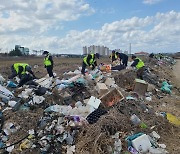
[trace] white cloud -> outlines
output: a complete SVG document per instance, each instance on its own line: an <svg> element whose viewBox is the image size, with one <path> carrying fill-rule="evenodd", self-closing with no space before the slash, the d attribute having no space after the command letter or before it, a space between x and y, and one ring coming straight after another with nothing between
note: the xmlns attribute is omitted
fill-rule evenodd
<svg viewBox="0 0 180 154"><path fill-rule="evenodd" d="M143 3L146 4L153 5L151 4L156 4L164 0L143 0Z"/></svg>
<svg viewBox="0 0 180 154"><path fill-rule="evenodd" d="M49 37L41 35L40 36L36 35L29 35L23 36L15 34L8 35L4 33L0 39L0 47L13 48L15 44L20 44L24 46L30 47L30 49L45 49L51 52L56 53L82 53L82 47L86 45L86 46L93 45L104 45L112 49L116 48L120 48L124 50L128 50L129 43L132 42L132 51L142 51L142 50L150 52L171 52L180 50L180 38L179 40L180 32L180 12L171 11L166 13L158 13L153 16L148 16L144 18L140 18L136 17L131 18L104 24L99 30L88 29L84 31L70 30L66 36L62 38L58 37ZM28 25L24 25L23 27L28 27ZM16 20L21 20L17 18Z"/></svg>
<svg viewBox="0 0 180 154"><path fill-rule="evenodd" d="M53 26L57 23L59 23L63 21L67 21L76 20L80 17L84 15L89 15L93 13L94 13L94 9L89 6L89 4L85 3L84 0L78 1L80 0L50 0L52 1L46 0L3 0L0 4L0 34L4 34L12 32L22 32L23 30L30 33L34 32L35 33L41 33L45 31L49 28ZM8 17L3 17L3 13L4 14L8 15Z"/></svg>

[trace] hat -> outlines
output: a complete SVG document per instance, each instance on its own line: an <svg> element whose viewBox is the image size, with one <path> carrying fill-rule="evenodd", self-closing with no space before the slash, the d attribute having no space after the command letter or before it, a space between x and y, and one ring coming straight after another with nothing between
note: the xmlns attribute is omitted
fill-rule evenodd
<svg viewBox="0 0 180 154"><path fill-rule="evenodd" d="M132 59L136 58L136 56L134 55L132 55Z"/></svg>
<svg viewBox="0 0 180 154"><path fill-rule="evenodd" d="M48 54L49 52L48 51L44 51L43 54L44 56L44 54Z"/></svg>

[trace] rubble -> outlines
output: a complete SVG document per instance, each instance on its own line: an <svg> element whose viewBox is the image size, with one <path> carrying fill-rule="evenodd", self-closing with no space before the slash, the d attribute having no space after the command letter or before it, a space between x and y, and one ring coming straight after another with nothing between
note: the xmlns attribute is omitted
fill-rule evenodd
<svg viewBox="0 0 180 154"><path fill-rule="evenodd" d="M57 78L50 78L47 76L36 80L19 88L16 87L16 82L8 81L0 75L0 108L0 153L7 151L11 153L63 153L72 154L76 153L80 154L91 153L99 154L110 153L118 154L122 152L129 152L134 154L139 153L167 153L169 145L165 143L164 137L176 130L179 125L179 120L170 113L156 111L155 102L159 96L163 97L173 92L172 86L164 82L164 78L157 77L154 70L163 65L171 67L174 62L171 58L167 58L159 60L153 64L149 64L148 76L144 80L136 79L136 74L135 70L126 69L110 72L116 68L109 65L100 65L98 69L91 71L87 70L86 75L82 76L79 69L64 73L64 76L69 75L61 79ZM160 88L159 83L166 87ZM158 82L152 82L156 78ZM36 65L33 67L37 68L40 66ZM171 91L167 90L168 87Z"/></svg>

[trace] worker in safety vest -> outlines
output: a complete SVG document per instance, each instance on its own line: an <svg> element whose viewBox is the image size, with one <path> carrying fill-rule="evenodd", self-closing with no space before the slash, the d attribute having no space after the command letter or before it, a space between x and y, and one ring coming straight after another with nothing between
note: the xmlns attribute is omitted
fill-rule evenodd
<svg viewBox="0 0 180 154"><path fill-rule="evenodd" d="M20 80L19 85L18 84L19 88L21 86L27 82L34 79L35 77L36 79L36 77L31 69L32 68L28 65L30 64L23 63L16 63L12 65L11 68L12 74L7 78L11 79L15 78L13 77L19 76Z"/></svg>
<svg viewBox="0 0 180 154"><path fill-rule="evenodd" d="M95 54L88 54L85 58L84 56L83 61L81 73L84 75L85 75L85 70L87 66L90 66L92 69L93 71L94 69L97 65L96 58L99 59L100 55L97 53Z"/></svg>
<svg viewBox="0 0 180 154"><path fill-rule="evenodd" d="M123 53L116 52L116 54L118 57L120 61L120 64L125 65L123 66L127 67L128 59L128 55L127 55Z"/></svg>
<svg viewBox="0 0 180 154"><path fill-rule="evenodd" d="M49 77L53 77L54 79L53 70L53 65L54 63L52 57L48 51L44 51L43 54L45 56L44 59L44 67L46 68L49 75Z"/></svg>
<svg viewBox="0 0 180 154"><path fill-rule="evenodd" d="M135 67L137 70L137 77L141 79L143 79L143 74L145 70L145 66L143 61L139 58L138 58L134 55L132 55L132 58L134 62L131 64L131 67Z"/></svg>
<svg viewBox="0 0 180 154"><path fill-rule="evenodd" d="M111 55L108 57L110 58L112 62L117 60L118 59L118 55L116 55L115 50L113 50Z"/></svg>
<svg viewBox="0 0 180 154"><path fill-rule="evenodd" d="M20 79L23 77L21 76L27 73L33 74L31 75L35 78L36 78L33 72L32 71L30 66L28 65L30 64L22 63L16 63L11 66L12 75L9 76L9 79L13 79L15 76L19 76Z"/></svg>

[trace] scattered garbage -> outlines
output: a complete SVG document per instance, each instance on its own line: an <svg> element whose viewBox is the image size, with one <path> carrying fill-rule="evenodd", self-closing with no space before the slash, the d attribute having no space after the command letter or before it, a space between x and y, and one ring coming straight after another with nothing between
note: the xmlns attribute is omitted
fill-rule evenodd
<svg viewBox="0 0 180 154"><path fill-rule="evenodd" d="M104 64L99 65L98 69L92 71L86 70L85 76L81 75L80 69L63 73L64 77L60 81L60 78L51 78L47 76L34 80L19 88L17 86L18 77L16 81L8 81L0 75L0 153L4 150L8 152L25 153L32 153L33 150L43 154L50 153L65 153L69 154L80 153L108 153L119 154L127 151L133 154L144 153L157 153L162 154L167 153L168 144L164 144L161 142L165 134L170 133L171 127L180 125L180 120L175 116L167 112L154 111L153 106L154 100L159 96L165 96L171 93L172 87L167 81L162 82L161 91L155 90L159 88L155 82L152 82L153 76L156 72L152 69L148 69L149 77L144 80L136 79L136 74L135 70L127 69L124 66L114 63L113 66ZM163 65L170 65L174 64L173 59L167 57L159 60L154 64L157 68ZM40 66L34 65L35 70ZM158 82L163 81L157 78Z"/></svg>

